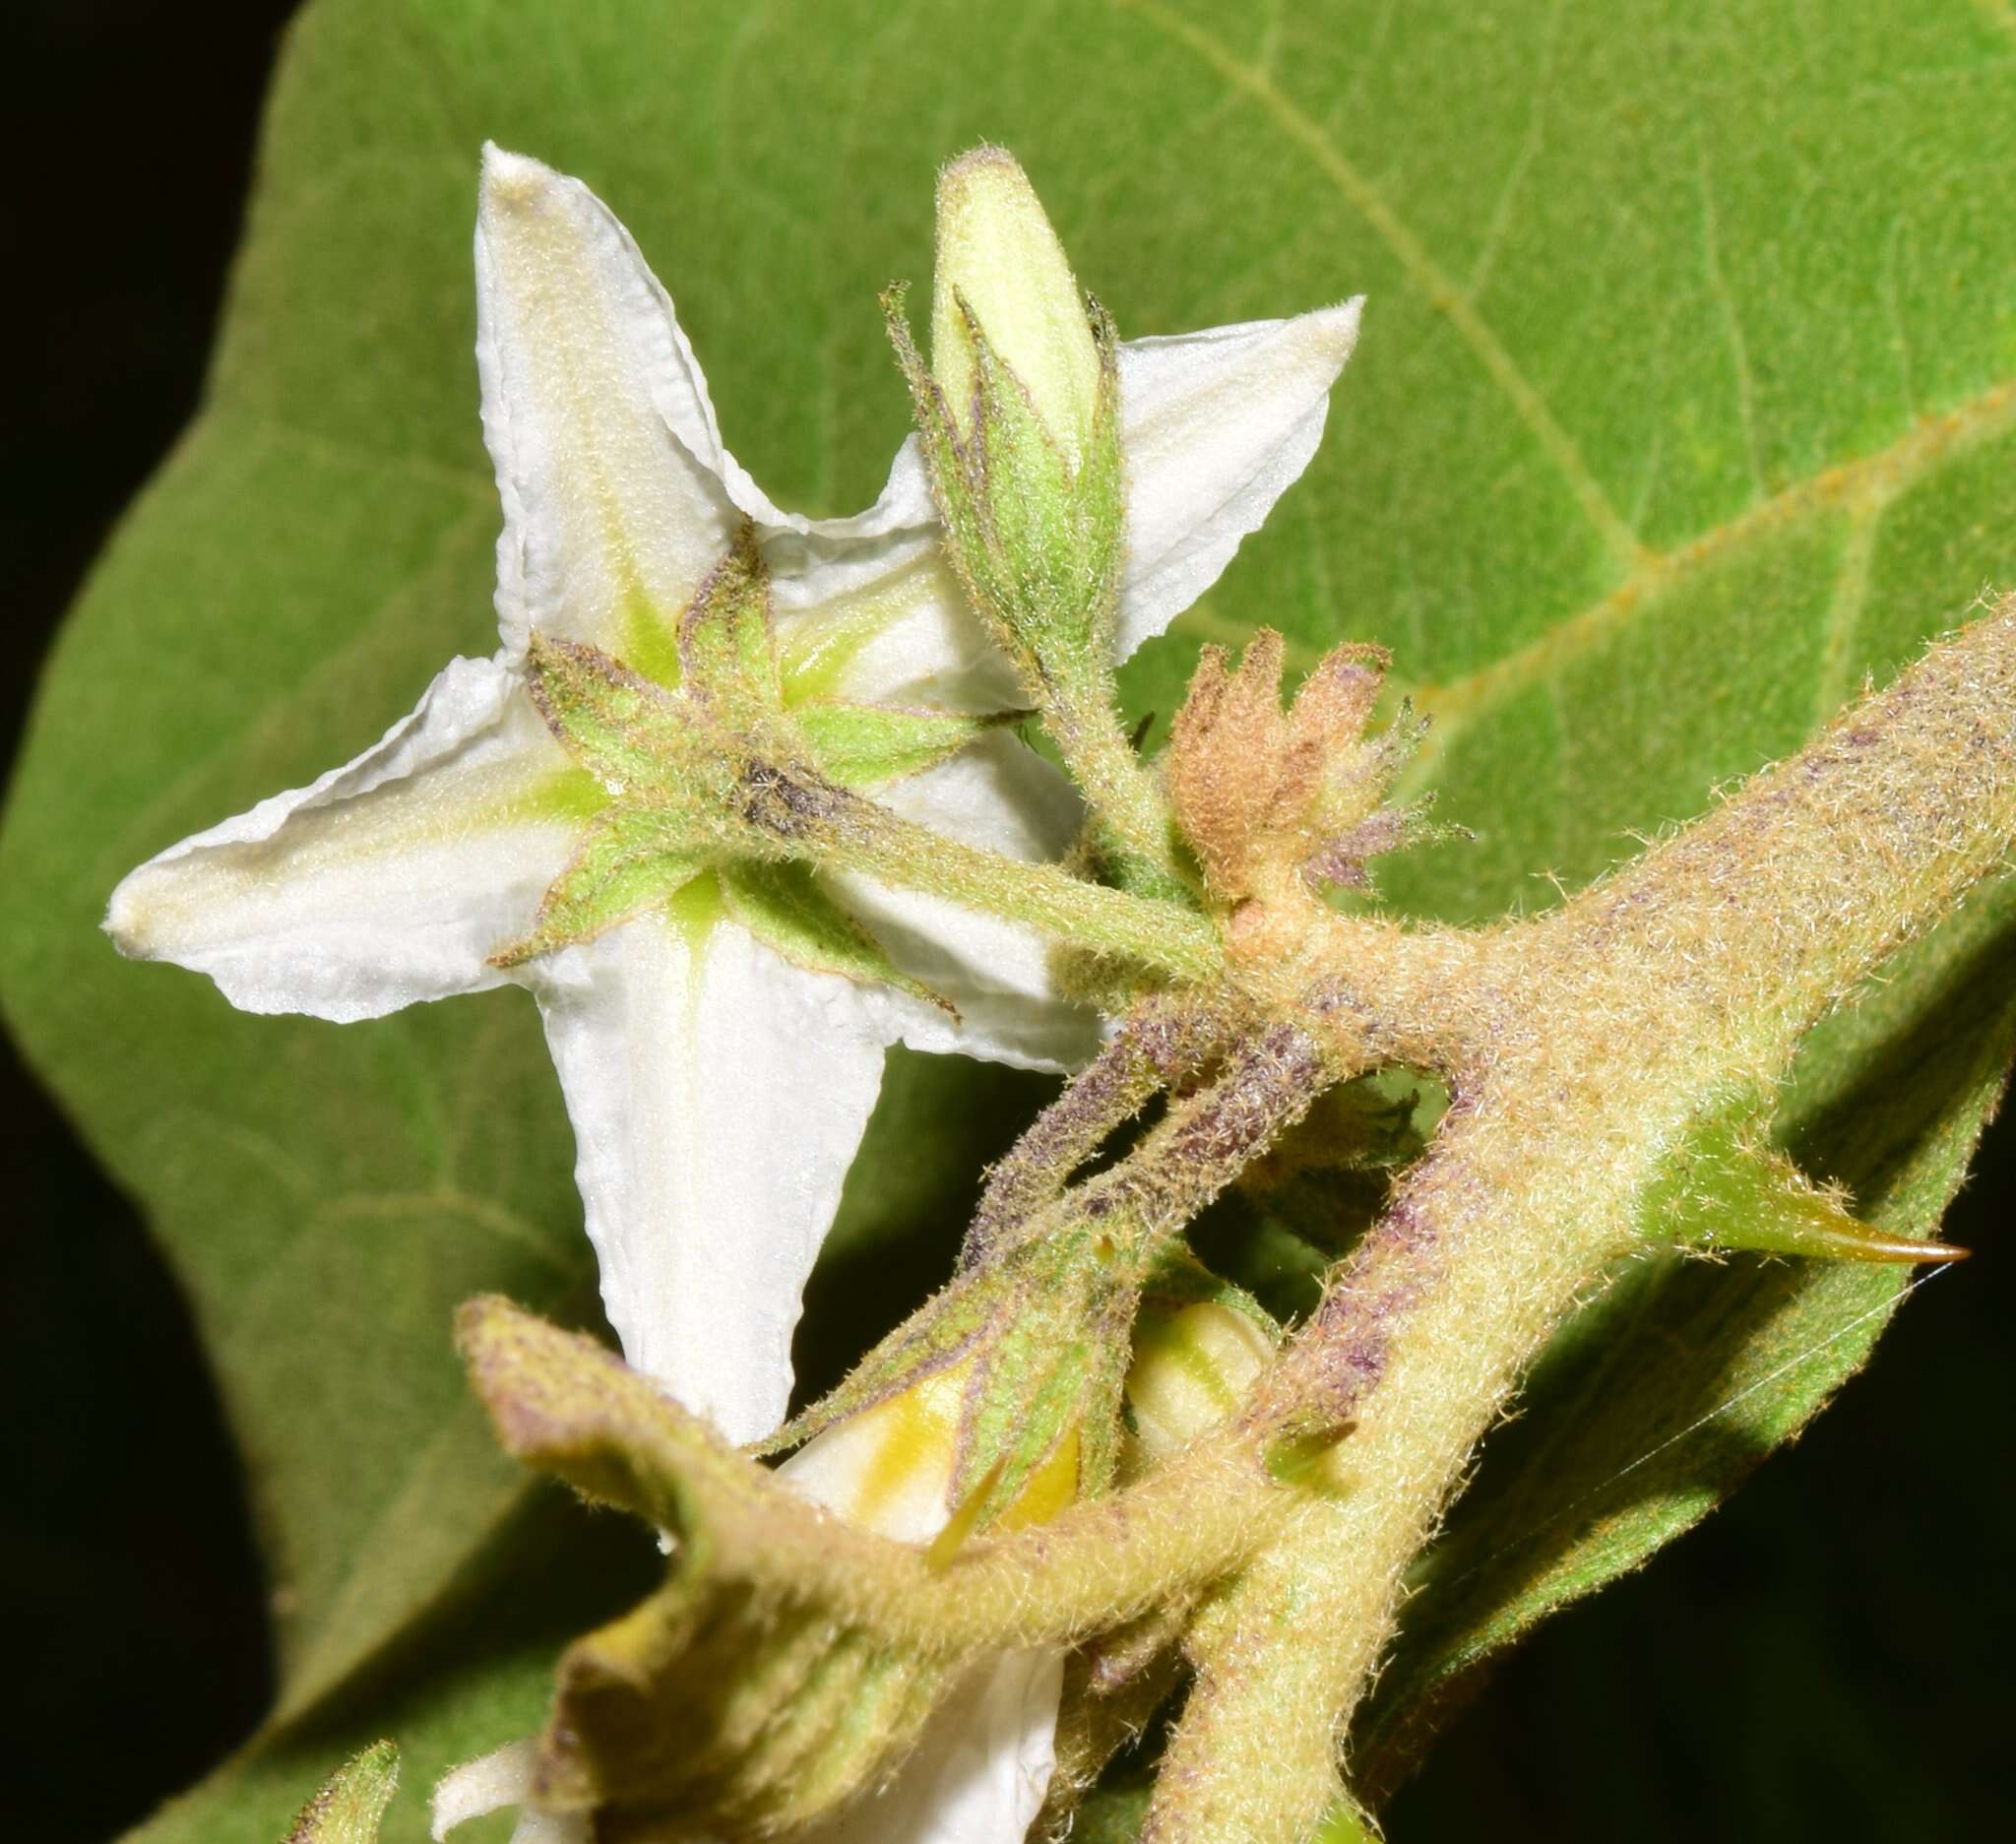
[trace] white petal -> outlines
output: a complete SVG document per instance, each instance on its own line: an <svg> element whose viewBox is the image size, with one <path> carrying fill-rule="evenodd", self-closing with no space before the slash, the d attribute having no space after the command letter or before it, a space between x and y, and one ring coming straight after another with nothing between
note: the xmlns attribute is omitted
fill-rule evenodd
<svg viewBox="0 0 2016 1844"><path fill-rule="evenodd" d="M777 1475L798 1494L884 1537L912 1544L927 1544L947 1523L971 1361L963 1361L821 1431L780 1467Z"/></svg>
<svg viewBox="0 0 2016 1844"><path fill-rule="evenodd" d="M209 974L234 1005L255 1012L303 1012L340 1022L377 1016L413 1002L495 986L505 980L484 958L525 931L547 885L564 862L578 822L526 815L526 794L567 765L512 670L492 661L455 660L434 681L414 711L354 761L165 851L128 875L112 894L105 925L124 954L170 961Z"/></svg>
<svg viewBox="0 0 2016 1844"><path fill-rule="evenodd" d="M1054 1765L1054 1728L1061 1688L1062 1661L1056 1653L1013 1652L982 1664L933 1714L914 1749L884 1793L861 1800L805 1832L797 1844L1021 1844L1042 1803Z"/></svg>
<svg viewBox="0 0 2016 1844"><path fill-rule="evenodd" d="M495 464L506 522L498 546L498 609L507 651L522 647L529 626L593 642L623 657L634 657L632 624L657 621L665 636L709 568L724 553L738 516L722 472L732 465L722 448L703 381L668 300L619 222L586 187L536 161L490 147L485 154L475 251L478 298L478 356L485 435Z"/></svg>
<svg viewBox="0 0 2016 1844"><path fill-rule="evenodd" d="M431 1805L431 1835L437 1842L462 1823L509 1807L523 1806L529 1797L537 1754L536 1738L526 1738L451 1771L434 1789ZM550 1815L529 1810L522 1812L512 1834L511 1844L590 1844L591 1820L586 1814Z"/></svg>
<svg viewBox="0 0 2016 1844"><path fill-rule="evenodd" d="M940 530L915 435L900 447L882 497L860 518L774 536L763 546L772 568L781 645L787 662L816 668L822 657L845 660L821 689L849 699L979 713L1014 708L1026 698L1013 668L974 612L939 542Z"/></svg>
<svg viewBox="0 0 2016 1844"><path fill-rule="evenodd" d="M936 515L920 461L900 453L882 494L870 508L850 518L815 520L778 508L725 447L702 369L678 323L670 299L611 214L574 181L565 181L578 189L618 231L633 266L656 299L658 319L669 333L669 348L648 376L651 401L686 450L722 484L732 504L754 522L767 540L800 538L812 540L801 553L785 541L781 556L823 562L827 547L850 546L906 531L936 526ZM513 159L490 150L488 159Z"/></svg>
<svg viewBox="0 0 2016 1844"><path fill-rule="evenodd" d="M577 1176L599 1263L603 1304L629 1361L738 1443L764 1436L784 1419L791 1381L790 1344L804 1282L837 1208L843 1180L878 1093L886 1045L896 1036L884 994L791 966L737 926L720 921L702 934L654 915L534 964L535 984L577 1139Z"/></svg>
<svg viewBox="0 0 2016 1844"><path fill-rule="evenodd" d="M1118 655L1123 660L1145 640L1159 634L1217 580L1244 537L1257 529L1314 453L1323 429L1331 388L1351 353L1358 331L1362 298L1292 319L1228 326L1188 335L1127 343L1118 350L1122 433L1128 493L1127 552L1122 580Z"/></svg>
<svg viewBox="0 0 2016 1844"><path fill-rule="evenodd" d="M866 922L896 965L956 1004L959 1018L919 1005L906 1010L902 1041L917 1049L963 1053L1021 1066L1057 1070L1079 1067L1099 1047L1098 1025L1093 1013L1059 995L1052 976L1050 946L1038 932L931 895L889 887L855 874L832 878L849 909ZM1056 860L1069 849L1083 821L1083 809L1072 784L1010 733L994 731L938 767L883 788L877 795L897 811L946 836L1028 860Z"/></svg>
<svg viewBox="0 0 2016 1844"><path fill-rule="evenodd" d="M750 512L767 539L781 543L783 556L804 556L820 563L851 546L906 534L935 535L939 521L917 436L914 432L900 445L881 493L871 507L852 517L815 520L778 510L757 492L767 513ZM802 551L792 551L787 540L792 533L809 540Z"/></svg>

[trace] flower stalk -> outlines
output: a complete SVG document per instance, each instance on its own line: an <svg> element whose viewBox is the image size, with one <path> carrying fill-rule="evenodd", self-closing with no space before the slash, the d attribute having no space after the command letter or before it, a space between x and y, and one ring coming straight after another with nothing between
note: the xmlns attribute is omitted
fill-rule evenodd
<svg viewBox="0 0 2016 1844"><path fill-rule="evenodd" d="M753 843L780 858L811 858L829 867L861 872L900 888L921 891L1035 928L1050 938L1099 955L1120 956L1183 981L1208 981L1221 969L1222 957L1217 934L1201 917L1168 901L1092 882L1057 865L1023 861L935 833L877 803L851 795L790 766L753 761L743 776L739 807Z"/></svg>

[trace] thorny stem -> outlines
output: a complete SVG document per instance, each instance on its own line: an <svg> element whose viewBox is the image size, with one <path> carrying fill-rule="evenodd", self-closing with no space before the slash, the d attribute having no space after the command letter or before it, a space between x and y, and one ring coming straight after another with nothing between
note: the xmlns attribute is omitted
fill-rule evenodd
<svg viewBox="0 0 2016 1844"><path fill-rule="evenodd" d="M1370 1682L1393 1628L1406 1567L1431 1535L1478 1443L1553 1329L1635 1243L1634 1208L1663 1153L1732 1086L1776 1082L1804 1032L1900 946L1950 913L1973 885L2001 867L2016 827L2016 597L1937 648L1887 691L1849 710L1806 753L1751 782L1713 815L1540 922L1496 930L1440 1011L1453 1027L1456 1099L1429 1155L1409 1175L1382 1220L1336 1275L1318 1311L1247 1411L1261 1425L1311 1401L1358 1425L1339 1453L1341 1494L1310 1509L1215 1600L1190 1634L1197 1681L1165 1761L1144 1837L1156 1844L1299 1844L1339 1793L1336 1743ZM1372 936L1341 922L1310 955L1349 1016L1390 1017L1376 985L1381 954L1405 964L1422 937Z"/></svg>
<svg viewBox="0 0 2016 1844"><path fill-rule="evenodd" d="M1093 952L1123 956L1181 980L1208 981L1223 971L1223 958L1215 930L1205 919L1176 905L1089 882L1051 863L1023 860L947 837L807 772L758 760L743 773L739 806L749 842L780 858L812 858L827 866L865 872L895 886L928 892L1012 921Z"/></svg>

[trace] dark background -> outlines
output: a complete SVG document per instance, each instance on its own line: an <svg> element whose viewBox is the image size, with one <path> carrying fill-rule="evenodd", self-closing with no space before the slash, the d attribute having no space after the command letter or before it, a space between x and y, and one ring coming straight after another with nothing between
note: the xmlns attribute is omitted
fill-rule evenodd
<svg viewBox="0 0 2016 1844"><path fill-rule="evenodd" d="M1775 1462L1723 1513L1641 1575L1552 1623L1510 1664L1389 1815L1395 1842L1695 1838L1948 1840L2016 1836L2016 1777L2006 1773L2005 1648L2016 1634L2006 1542L2016 1466L2002 1330L2016 1297L2000 1222L2016 1167L2016 1120L2003 1119L1949 1229L1983 1253L1909 1302L1873 1366L1791 1457ZM99 1844L202 1772L254 1726L271 1688L260 1573L229 1444L180 1297L129 1202L110 1188L11 1047L0 1045L0 1831L40 1844ZM8 0L0 39L8 179L0 233L9 338L0 424L0 583L5 583L9 645L0 673L0 767L11 765L41 655L98 543L194 409L249 177L259 107L289 3L247 0L194 7L154 0Z"/></svg>

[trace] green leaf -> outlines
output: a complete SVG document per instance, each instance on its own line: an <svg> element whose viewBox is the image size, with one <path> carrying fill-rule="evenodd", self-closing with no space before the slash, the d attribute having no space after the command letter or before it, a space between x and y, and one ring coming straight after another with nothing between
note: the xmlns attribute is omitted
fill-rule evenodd
<svg viewBox="0 0 2016 1844"><path fill-rule="evenodd" d="M0 841L0 956L9 1020L115 1177L142 1202L190 1294L254 1485L278 1604L286 1709L302 1711L497 1563L524 1492L463 1392L444 1333L455 1301L498 1288L544 1311L593 1311L568 1138L529 1002L500 992L350 1028L234 1015L195 977L118 962L94 932L111 883L154 850L354 754L406 711L449 654L488 652L496 504L476 426L469 239L483 136L581 173L625 219L674 293L735 453L782 504L846 513L874 493L909 420L873 302L889 277L925 271L936 164L983 136L1016 149L1082 276L1132 338L1370 295L1365 331L1310 472L1207 600L1127 670L1134 710L1175 710L1199 641L1281 627L1302 667L1339 638L1382 640L1434 727L1410 780L1477 835L1393 860L1382 885L1401 908L1455 919L1540 906L1631 849L1627 837L1702 811L1718 783L1791 749L1869 672L1886 676L1991 580L2016 581L2015 65L2005 8L1763 0L1709 32L1681 0L1627 0L1606 9L1402 7L1380 24L1342 0L1267 14L1140 0L1060 24L1007 0L892 18L868 0L753 12L728 0L554 7L527 0L320 0L290 32L205 410L100 560L45 684ZM1780 1129L1810 1172L1847 1180L1878 1222L1933 1222L1958 1176L2005 1049L2009 907L1984 902L1811 1048ZM1721 1460L1681 1444L1634 1471L1643 1555L1853 1368L1898 1279L1738 1261L1647 1270L1605 1310L1641 1316L1638 1352L1686 1350L1654 1442L1803 1350L1816 1354L1710 1424ZM887 1170L854 1175L854 1221L952 1245L965 1177L925 1183L905 1167L1029 1087L1001 1074L920 1099ZM342 1749L395 1730L420 1777L413 1736L456 1717L420 1690L336 1747L273 1741L181 1834L270 1844ZM1510 1599L1463 1611L1419 1597L1420 1632L1517 1624ZM1493 1469L1516 1474L1549 1423L1544 1394ZM883 1308L870 1257L833 1312ZM1411 1634L1384 1707L1430 1671ZM1489 1512L1492 1471L1458 1521Z"/></svg>
<svg viewBox="0 0 2016 1844"><path fill-rule="evenodd" d="M382 1823L380 1844L420 1844L429 1837L428 1805L432 1788L450 1769L539 1729L552 1706L554 1659L567 1642L648 1592L663 1566L652 1537L625 1519L583 1519L571 1498L551 1488L536 1490L512 1524L501 1564L405 1628L397 1655L290 1724L276 1726L254 1747L231 1757L198 1788L169 1802L131 1836L131 1844L275 1844L326 1776L330 1761L353 1754L378 1736L397 1735L402 1772ZM502 1844L512 1826L501 1816L457 1832L457 1844Z"/></svg>

